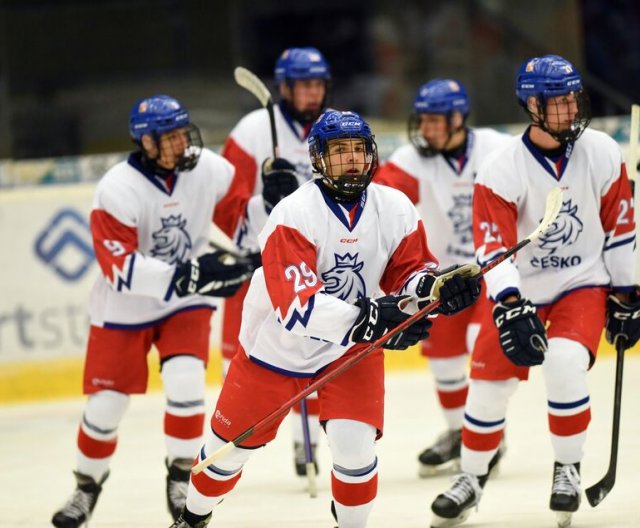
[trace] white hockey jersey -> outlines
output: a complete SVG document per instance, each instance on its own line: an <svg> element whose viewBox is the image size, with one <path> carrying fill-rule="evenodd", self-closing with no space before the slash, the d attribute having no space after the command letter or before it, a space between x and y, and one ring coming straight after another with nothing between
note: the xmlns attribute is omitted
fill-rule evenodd
<svg viewBox="0 0 640 528"><path fill-rule="evenodd" d="M270 369L300 377L312 376L355 345L348 337L360 310L352 303L360 297L374 296L380 289L385 292L414 294L419 272L434 268L438 265L428 249L423 224L415 208L400 191L371 183L359 202L348 209L332 201L321 189L321 183L312 180L284 199L273 209L259 238L264 266L257 270L252 279L243 308L240 342L245 352L254 361Z"/></svg>
<svg viewBox="0 0 640 528"><path fill-rule="evenodd" d="M429 246L440 261L442 267L466 263L473 259L475 254L472 229L472 198L474 179L479 165L489 152L505 144L512 136L486 128L468 129L466 152L458 159L452 159L443 155L429 157L421 156L411 143L397 149L377 173L375 181L398 189L404 192L416 206L425 224L425 228L430 235Z"/></svg>
<svg viewBox="0 0 640 528"><path fill-rule="evenodd" d="M569 144L564 155L555 161L544 156L529 140L527 133L512 139L505 147L493 152L480 166L474 192L474 237L479 264L484 265L533 231L543 217L547 192L560 185L564 193L562 209L552 227L539 238L520 251L514 262L504 262L485 275L489 295L495 299L516 289L536 304L550 304L570 290L594 286L611 286L622 291L633 287L635 228L631 191L622 154L614 140L602 132L587 129L575 143Z"/></svg>
<svg viewBox="0 0 640 528"><path fill-rule="evenodd" d="M240 120L232 130L223 148L222 155L234 165L238 174L237 179L240 184L246 187L249 196L262 193L261 166L266 158L273 157L273 150L268 111L262 108L249 113ZM304 183L312 178L312 171L307 142L307 138L311 125L304 127L297 122L285 116L278 105L274 105L274 112L279 149L279 157L284 158L294 165L299 176L299 184Z"/></svg>
<svg viewBox="0 0 640 528"><path fill-rule="evenodd" d="M109 328L131 328L148 326L176 312L200 306L214 307L214 298L198 295L179 298L173 291L173 280L177 265L204 252L207 247L209 230L217 205L232 192L233 166L220 156L204 148L197 165L192 171L176 174L170 188L141 165L138 154L134 154L108 171L98 184L91 214L91 228L96 256L102 272L94 284L90 299L90 318L92 324Z"/></svg>

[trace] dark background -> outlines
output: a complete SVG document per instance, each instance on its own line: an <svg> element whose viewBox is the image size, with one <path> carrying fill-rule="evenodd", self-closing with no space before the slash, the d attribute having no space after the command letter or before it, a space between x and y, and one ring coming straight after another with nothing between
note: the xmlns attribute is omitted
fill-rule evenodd
<svg viewBox="0 0 640 528"><path fill-rule="evenodd" d="M258 105L256 99L233 83L232 72L236 65L246 66L261 76L274 92L273 67L278 54L286 47L313 45L322 51L330 63L334 79L332 107L357 110L376 123L376 128L402 129L419 85L434 77L453 77L465 83L472 101L471 124L486 125L524 121L525 117L514 100L514 76L523 59L546 53L557 53L571 60L582 73L590 93L594 116L627 114L631 103L640 101L640 2L636 0L435 0L431 1L279 0L162 0L22 1L0 0L0 158L20 159L120 151L130 149L126 118L135 99L164 92L184 101L209 144L220 144L241 115Z"/></svg>

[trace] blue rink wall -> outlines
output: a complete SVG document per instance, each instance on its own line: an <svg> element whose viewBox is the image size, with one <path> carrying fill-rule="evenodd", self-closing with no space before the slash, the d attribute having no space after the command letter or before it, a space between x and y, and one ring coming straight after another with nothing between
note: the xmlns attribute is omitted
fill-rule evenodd
<svg viewBox="0 0 640 528"><path fill-rule="evenodd" d="M125 157L123 153L106 155L27 161L0 160L0 300L0 403L76 396L82 392L82 366L88 326L87 305L90 288L99 270L94 256L88 221L96 181L112 164ZM616 117L597 120L591 126L607 132L619 142L624 152L628 147L629 117ZM416 348L406 351L386 352L386 366L391 370L424 368L425 362ZM220 334L221 310L213 315L212 352L207 374L209 384L218 384L221 379L221 362L218 350ZM394 149L405 141L404 133L386 133L377 136L381 158L385 159ZM149 388L154 391L161 387L157 355L154 351L149 356L150 369ZM495 127L513 133L522 132L524 125ZM611 347L602 340L600 353L612 354Z"/></svg>

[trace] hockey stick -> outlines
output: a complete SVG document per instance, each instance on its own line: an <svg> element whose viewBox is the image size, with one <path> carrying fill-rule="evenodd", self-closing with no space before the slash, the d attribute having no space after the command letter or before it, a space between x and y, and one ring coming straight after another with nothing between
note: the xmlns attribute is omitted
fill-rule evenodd
<svg viewBox="0 0 640 528"><path fill-rule="evenodd" d="M208 238L209 247L225 251L237 259L241 260L246 258L246 251L240 248L215 224L211 222Z"/></svg>
<svg viewBox="0 0 640 528"><path fill-rule="evenodd" d="M621 406L623 376L624 354L626 347L626 338L620 338L615 341L616 349L616 365L611 446L609 466L606 473L600 481L585 490L588 501L592 507L596 507L609 493L615 484L620 426ZM627 158L628 163L629 177L633 184L637 183L638 145L640 141L640 105L632 105L629 141L629 150ZM635 217L636 229L638 229L640 201L639 194L634 184ZM635 278L637 282L640 278L639 259L636 259Z"/></svg>
<svg viewBox="0 0 640 528"><path fill-rule="evenodd" d="M197 464L192 467L191 471L195 474L199 473L210 464L224 456L245 440L289 411L293 406L312 393L316 391L363 359L377 349L382 347L393 337L410 326L419 319L423 318L437 309L440 305L440 300L436 299L428 304L365 348L351 355L339 366L326 372L303 390L235 438L219 448ZM545 212L542 221L532 233L487 264L480 271L480 275L484 275L502 262L509 258L538 237L552 225L562 205L562 189L554 188L549 193L546 200Z"/></svg>
<svg viewBox="0 0 640 528"><path fill-rule="evenodd" d="M305 464L308 483L308 491L311 498L317 497L317 492L316 473L311 444L310 433L308 419L308 411L306 398L303 398L300 402L302 426L305 452Z"/></svg>
<svg viewBox="0 0 640 528"><path fill-rule="evenodd" d="M608 470L602 479L585 490L586 495L589 503L592 507L596 507L608 494L612 489L615 483L616 475L619 437L623 374L624 358L624 354L626 347L626 338L620 338L616 340L616 365L613 416L610 459Z"/></svg>
<svg viewBox="0 0 640 528"><path fill-rule="evenodd" d="M234 77L237 84L250 92L260 101L261 105L267 109L269 117L271 134L274 159L279 157L279 148L275 120L273 100L270 92L263 82L253 73L244 67L239 66L234 69Z"/></svg>

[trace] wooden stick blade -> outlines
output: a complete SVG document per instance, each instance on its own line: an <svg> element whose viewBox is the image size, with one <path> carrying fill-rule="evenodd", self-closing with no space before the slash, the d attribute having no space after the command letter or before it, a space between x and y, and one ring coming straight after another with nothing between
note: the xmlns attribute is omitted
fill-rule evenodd
<svg viewBox="0 0 640 528"><path fill-rule="evenodd" d="M563 193L561 187L554 187L548 194L546 200L545 212L542 220L538 226L526 239L532 241L536 239L552 225L556 218L562 206Z"/></svg>
<svg viewBox="0 0 640 528"><path fill-rule="evenodd" d="M271 100L271 95L268 89L260 79L248 69L239 66L234 69L234 77L237 84L252 93L260 102L263 107L266 107Z"/></svg>

